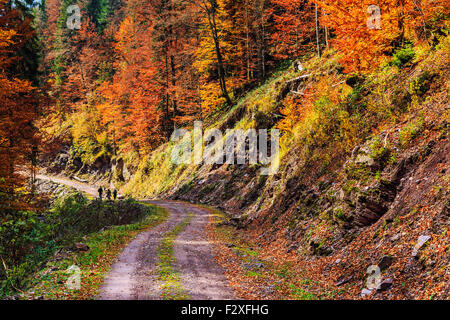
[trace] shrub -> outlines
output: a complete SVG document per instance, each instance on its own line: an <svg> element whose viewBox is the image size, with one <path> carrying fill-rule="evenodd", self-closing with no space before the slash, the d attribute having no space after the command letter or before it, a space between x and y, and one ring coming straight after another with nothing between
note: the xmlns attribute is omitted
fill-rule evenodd
<svg viewBox="0 0 450 320"><path fill-rule="evenodd" d="M72 194L57 200L52 209L42 215L32 212L16 212L12 213L0 223L0 297L13 293L24 286L32 274L39 268L41 264L59 248L64 247L70 247L84 236L101 230L106 227L131 224L142 219L153 212L150 207L140 205L132 200L128 200L115 202L111 201L90 201L81 194Z"/></svg>
<svg viewBox="0 0 450 320"><path fill-rule="evenodd" d="M400 138L400 146L405 147L421 133L423 129L424 125L424 121L421 119L414 122L412 122L406 126L401 129L399 140Z"/></svg>
<svg viewBox="0 0 450 320"><path fill-rule="evenodd" d="M381 166L384 166L390 158L391 152L390 148L378 138L375 138L372 142L370 146L371 152L370 156L377 162L379 162Z"/></svg>
<svg viewBox="0 0 450 320"><path fill-rule="evenodd" d="M426 71L421 75L416 78L413 79L410 83L410 91L411 95L414 95L420 97L424 95L429 89L430 81L430 77L431 79L429 72Z"/></svg>
<svg viewBox="0 0 450 320"><path fill-rule="evenodd" d="M392 65L394 65L398 67L399 68L406 66L409 62L413 60L415 56L414 47L413 49L412 45L409 44L399 49L395 52L393 56Z"/></svg>

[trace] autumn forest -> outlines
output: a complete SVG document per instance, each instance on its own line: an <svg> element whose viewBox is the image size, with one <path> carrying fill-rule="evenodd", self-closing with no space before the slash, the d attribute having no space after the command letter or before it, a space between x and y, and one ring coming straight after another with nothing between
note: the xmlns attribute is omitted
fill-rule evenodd
<svg viewBox="0 0 450 320"><path fill-rule="evenodd" d="M105 279L106 269L116 273L114 259L135 236L171 222L183 210L154 253L160 262L155 268L160 287L132 296L139 299L153 291L162 299L367 299L448 299L449 234L448 205L448 115L449 2L441 0L0 0L0 297L59 299L90 299L98 295L106 299L129 299L111 292L115 286ZM192 129L197 120L214 129L280 129L280 172L269 177L258 174L258 165L175 165L170 162L172 132L180 128ZM216 262L199 267L200 272L225 268L206 282L220 285L196 292L195 280L183 277L183 261L176 253L193 249L180 247L173 240L198 231L195 223L204 209L166 203L143 204L132 199L168 199L208 205L221 210L199 232L217 245L205 254ZM72 263L81 268L83 289L66 289L67 274L44 270L65 269ZM367 277L366 268L380 260L381 279L373 287L361 288ZM409 248L417 248L417 267L411 264ZM175 246L175 257L166 249ZM422 187L409 185L418 180ZM63 260L54 258L63 251Z"/></svg>

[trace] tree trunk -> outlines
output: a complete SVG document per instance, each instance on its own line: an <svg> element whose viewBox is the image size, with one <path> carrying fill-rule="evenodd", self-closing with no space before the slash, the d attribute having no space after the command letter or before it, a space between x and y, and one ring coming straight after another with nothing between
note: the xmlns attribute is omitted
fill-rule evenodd
<svg viewBox="0 0 450 320"><path fill-rule="evenodd" d="M226 74L224 66L223 59L221 51L220 42L218 34L217 25L215 18L216 10L215 5L212 0L209 0L211 7L209 8L205 3L205 7L208 18L209 25L211 33L215 46L217 61L218 72L219 82L220 88L221 86L222 95L226 100L227 104L231 106L232 102L227 89L226 80Z"/></svg>
<svg viewBox="0 0 450 320"><path fill-rule="evenodd" d="M317 48L317 52L319 59L321 56L320 46L319 29L318 12L318 6L316 2L315 5L315 14L316 32L316 38Z"/></svg>

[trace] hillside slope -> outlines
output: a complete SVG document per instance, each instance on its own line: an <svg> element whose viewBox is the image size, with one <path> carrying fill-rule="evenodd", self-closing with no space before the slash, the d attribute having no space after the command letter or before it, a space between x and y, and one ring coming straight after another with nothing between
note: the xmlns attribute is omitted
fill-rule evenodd
<svg viewBox="0 0 450 320"><path fill-rule="evenodd" d="M449 164L448 113L449 40L447 39L436 48L426 52L417 47L415 57L400 67L389 63L365 78L347 76L342 73L335 54L331 53L319 60L315 58L305 62L306 70L299 74L284 70L245 97L230 111L211 120L209 126L223 130L274 127L286 128L290 117L296 116L301 124L284 132L281 142L281 168L277 175L267 177L258 175L258 166L228 165L173 166L169 160L173 144L162 146L137 168L136 172L124 187L125 192L134 196L178 199L209 204L230 213L235 217L231 223L244 230L245 237L267 252L288 252L312 277L333 286L346 284L346 297L359 297L367 277L366 269L382 260L389 262L382 274L383 279L394 279L393 288L382 297L395 298L448 298L450 293L444 284L449 282L449 220L448 201L449 183L448 168ZM419 254L413 254L414 247L421 237L431 237ZM307 95L298 98L298 92L304 90L314 97L312 108ZM294 99L300 107L289 113L288 102Z"/></svg>
<svg viewBox="0 0 450 320"><path fill-rule="evenodd" d="M104 183L113 183L121 188L123 193L138 198L161 198L183 200L211 205L232 215L228 225L238 228L238 237L259 248L262 256L270 260L280 257L304 277L315 281L318 296L327 297L322 291L340 291L339 298L360 298L368 276L366 270L373 265L380 265L381 279L386 280L386 292L366 291L362 296L395 299L448 299L450 294L447 284L449 280L450 245L448 199L449 190L448 89L450 40L446 37L436 48L419 47L406 59L398 59L404 52L397 53L391 63L387 63L371 74L365 76L344 74L337 55L329 50L322 58L306 59L302 62L305 68L301 73L290 70L279 71L269 80L243 97L232 109L218 111L205 121L204 128L218 128L222 133L228 129L277 128L282 129L280 170L274 176L260 176L258 165L174 165L171 160L174 143L164 144L142 161L118 158L108 167L100 163L91 170L84 167L77 174L102 172Z"/></svg>

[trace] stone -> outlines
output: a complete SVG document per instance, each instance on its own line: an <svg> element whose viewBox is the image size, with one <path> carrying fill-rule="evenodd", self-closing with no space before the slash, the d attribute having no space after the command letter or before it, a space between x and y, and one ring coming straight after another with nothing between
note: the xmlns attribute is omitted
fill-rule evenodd
<svg viewBox="0 0 450 320"><path fill-rule="evenodd" d="M299 245L298 244L294 244L288 249L288 253L290 253L298 250L299 249Z"/></svg>
<svg viewBox="0 0 450 320"><path fill-rule="evenodd" d="M270 285L268 286L263 289L263 295L267 297L268 296L270 296L274 294L275 293L276 287L275 285Z"/></svg>
<svg viewBox="0 0 450 320"><path fill-rule="evenodd" d="M361 293L361 297L363 297L368 296L372 294L372 290L370 289L365 288L363 289L362 289Z"/></svg>
<svg viewBox="0 0 450 320"><path fill-rule="evenodd" d="M377 290L378 292L382 292L385 291L390 288L393 284L393 279L391 278L387 278L389 279L384 280L378 285Z"/></svg>
<svg viewBox="0 0 450 320"><path fill-rule="evenodd" d="M353 280L353 276L351 275L347 277L342 276L339 278L337 283L336 284L337 286L341 286L350 282Z"/></svg>
<svg viewBox="0 0 450 320"><path fill-rule="evenodd" d="M414 248L412 253L412 257L416 258L418 256L419 252L423 247L431 238L431 236L425 235L419 237L417 243Z"/></svg>
<svg viewBox="0 0 450 320"><path fill-rule="evenodd" d="M401 234L397 234L393 236L392 235L391 240L393 242L397 241L401 238Z"/></svg>
<svg viewBox="0 0 450 320"><path fill-rule="evenodd" d="M375 162L373 158L369 155L363 154L359 154L355 162L357 163L355 164L365 165L371 167L375 165Z"/></svg>
<svg viewBox="0 0 450 320"><path fill-rule="evenodd" d="M256 262L252 263L245 263L242 265L244 269L251 271L256 271L262 269L264 267L262 263L260 262Z"/></svg>

